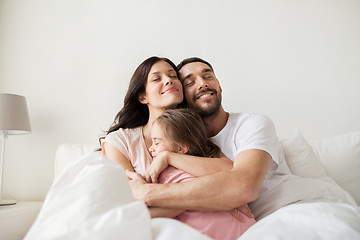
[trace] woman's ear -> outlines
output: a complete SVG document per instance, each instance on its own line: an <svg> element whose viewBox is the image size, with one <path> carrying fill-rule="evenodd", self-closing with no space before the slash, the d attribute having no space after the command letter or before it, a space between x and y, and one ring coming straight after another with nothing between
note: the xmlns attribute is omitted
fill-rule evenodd
<svg viewBox="0 0 360 240"><path fill-rule="evenodd" d="M189 146L182 145L178 145L177 147L178 153L181 153L186 154L189 150Z"/></svg>
<svg viewBox="0 0 360 240"><path fill-rule="evenodd" d="M144 93L140 95L138 99L140 103L144 104L148 104L148 103L145 93Z"/></svg>

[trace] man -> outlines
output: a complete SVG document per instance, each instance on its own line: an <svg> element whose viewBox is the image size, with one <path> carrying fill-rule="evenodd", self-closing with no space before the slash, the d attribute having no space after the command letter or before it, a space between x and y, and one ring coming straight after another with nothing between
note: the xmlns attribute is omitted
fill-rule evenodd
<svg viewBox="0 0 360 240"><path fill-rule="evenodd" d="M263 193L273 188L286 179L292 176L286 163L272 122L265 116L253 113L229 113L224 110L221 104L222 96L222 90L219 82L214 73L212 66L207 62L199 58L190 58L182 61L178 66L180 78L183 84L185 100L189 108L199 113L203 120L207 130L208 137L221 148L222 152L234 162L232 169L201 177L184 183L168 184L146 184L142 178L134 173L127 172L128 177L133 180L130 183L135 198L144 201L149 206L205 211L203 210L230 210L256 200Z"/></svg>

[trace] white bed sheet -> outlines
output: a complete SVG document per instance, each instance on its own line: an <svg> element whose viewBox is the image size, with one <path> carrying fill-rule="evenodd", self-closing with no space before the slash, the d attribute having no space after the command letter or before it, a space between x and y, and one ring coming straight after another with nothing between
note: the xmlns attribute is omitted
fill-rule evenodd
<svg viewBox="0 0 360 240"><path fill-rule="evenodd" d="M92 153L80 159L67 167L50 188L38 217L30 229L25 239L124 239L209 239L208 237L182 223L172 219L151 219L146 206L143 202L134 201L131 192L127 179L121 166L105 158L99 153ZM337 185L326 187L330 182L317 180L309 187L309 182L302 184L299 179L279 187L273 192L255 203L255 212L262 219L248 230L240 239L360 239L360 210L346 192L341 190ZM316 193L316 202L325 199L329 203L319 202L305 203L313 200L309 197L312 193ZM301 196L302 192L308 195Z"/></svg>

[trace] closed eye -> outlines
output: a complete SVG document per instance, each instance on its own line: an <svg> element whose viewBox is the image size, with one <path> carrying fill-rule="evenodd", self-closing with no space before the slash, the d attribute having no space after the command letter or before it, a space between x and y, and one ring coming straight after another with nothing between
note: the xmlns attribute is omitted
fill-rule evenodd
<svg viewBox="0 0 360 240"><path fill-rule="evenodd" d="M191 80L187 80L189 81L186 81L184 85L187 87L189 87L193 85L195 81Z"/></svg>
<svg viewBox="0 0 360 240"><path fill-rule="evenodd" d="M205 74L204 79L212 79L214 77L211 75L206 75Z"/></svg>

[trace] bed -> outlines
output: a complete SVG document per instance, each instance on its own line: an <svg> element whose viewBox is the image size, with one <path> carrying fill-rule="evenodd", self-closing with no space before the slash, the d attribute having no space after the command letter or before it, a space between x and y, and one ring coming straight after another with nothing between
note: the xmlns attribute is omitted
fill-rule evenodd
<svg viewBox="0 0 360 240"><path fill-rule="evenodd" d="M261 198L250 205L258 222L238 239L360 239L360 131L354 132L320 140L309 143L297 129L291 136L281 141L286 160L292 172L299 177L290 181L284 182ZM102 156L100 152L94 152L96 146L75 144L61 144L57 150L55 160L55 179L46 197L40 213L24 239L179 239L210 239L199 232L176 220L163 218L151 219L146 206L143 202L133 200L126 176L120 166Z"/></svg>

